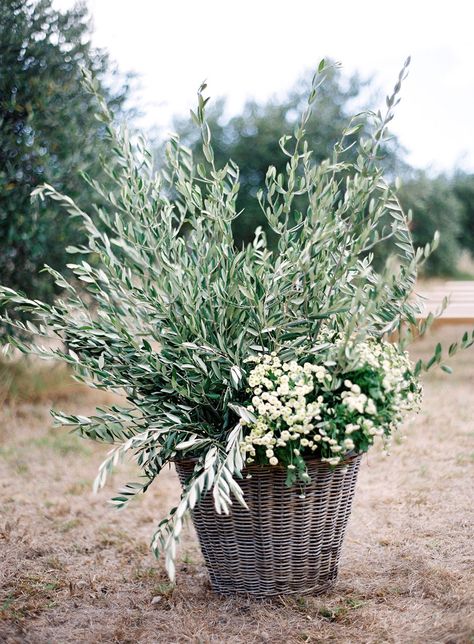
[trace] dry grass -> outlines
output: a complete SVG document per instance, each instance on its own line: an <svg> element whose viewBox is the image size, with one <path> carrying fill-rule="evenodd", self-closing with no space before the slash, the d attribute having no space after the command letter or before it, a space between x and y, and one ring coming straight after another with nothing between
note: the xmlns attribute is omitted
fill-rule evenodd
<svg viewBox="0 0 474 644"><path fill-rule="evenodd" d="M174 474L165 472L161 484L122 514L104 508L110 489L94 497L89 489L104 449L57 430L51 430L47 401L4 406L0 418L0 641L9 643L116 642L242 642L434 643L457 644L474 641L473 593L474 577L472 538L474 523L473 483L474 455L474 376L472 350L456 358L454 375L432 374L427 381L423 413L406 427L407 441L394 446L393 455L387 461L372 453L363 465L336 591L326 596L259 601L244 598L224 599L212 595L192 530L188 527L180 553L177 589L172 589L167 583L162 564L154 562L147 549L153 525L179 493ZM93 394L77 391L67 402L67 408L85 411L98 403ZM115 477L115 485L134 478L133 467L125 465ZM445 329L436 333L447 340L460 330ZM424 352L425 344L418 344L416 353Z"/></svg>
<svg viewBox="0 0 474 644"><path fill-rule="evenodd" d="M69 398L82 387L71 379L69 369L63 364L24 358L21 359L10 360L0 359L0 404L25 402L38 403L52 400L57 401Z"/></svg>

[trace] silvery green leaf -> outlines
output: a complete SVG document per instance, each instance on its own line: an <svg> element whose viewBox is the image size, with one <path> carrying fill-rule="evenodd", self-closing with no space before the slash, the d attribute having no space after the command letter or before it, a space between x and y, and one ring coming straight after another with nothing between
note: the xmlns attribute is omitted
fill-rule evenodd
<svg viewBox="0 0 474 644"><path fill-rule="evenodd" d="M230 372L231 374L231 378L233 386L237 389L239 388L242 381L242 373L239 367L235 365L233 365Z"/></svg>
<svg viewBox="0 0 474 644"><path fill-rule="evenodd" d="M246 408L240 405L233 403L229 403L229 408L233 410L238 416L248 423L252 423L256 422L255 416Z"/></svg>

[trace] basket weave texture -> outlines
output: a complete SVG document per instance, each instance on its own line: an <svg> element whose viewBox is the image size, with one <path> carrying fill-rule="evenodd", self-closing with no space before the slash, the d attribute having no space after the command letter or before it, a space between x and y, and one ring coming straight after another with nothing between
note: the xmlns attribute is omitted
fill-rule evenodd
<svg viewBox="0 0 474 644"><path fill-rule="evenodd" d="M207 493L191 513L214 592L225 594L249 594L260 597L288 594L318 594L326 591L334 585L337 575L342 543L351 509L361 456L357 455L333 468L320 461L308 461L307 468L312 481L302 489L297 485L290 487L285 486L286 471L278 466L249 466L243 472L244 477L239 483L244 493L249 511L235 501L229 515L220 515L215 512L212 494ZM194 468L195 460L176 461L176 468L182 484L188 479Z"/></svg>

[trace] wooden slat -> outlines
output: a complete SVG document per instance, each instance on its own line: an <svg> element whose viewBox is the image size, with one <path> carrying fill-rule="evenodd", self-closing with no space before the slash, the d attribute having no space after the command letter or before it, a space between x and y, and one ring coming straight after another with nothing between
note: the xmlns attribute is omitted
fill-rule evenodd
<svg viewBox="0 0 474 644"><path fill-rule="evenodd" d="M429 283L420 285L418 294L424 298L422 318L426 317L430 313L435 313L441 306L444 297L449 297L449 304L437 323L454 323L459 322L474 321L474 280L472 281L448 281L443 284L436 283L431 286Z"/></svg>

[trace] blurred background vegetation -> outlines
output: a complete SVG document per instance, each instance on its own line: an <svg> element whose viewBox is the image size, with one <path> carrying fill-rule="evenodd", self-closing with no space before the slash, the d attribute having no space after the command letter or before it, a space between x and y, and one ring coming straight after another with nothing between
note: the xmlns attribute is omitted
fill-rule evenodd
<svg viewBox="0 0 474 644"><path fill-rule="evenodd" d="M33 203L30 199L31 190L45 181L68 194L88 211L88 188L78 174L84 170L106 185L108 181L99 159L108 152L103 139L102 126L94 117L94 100L81 88L80 69L85 65L92 70L118 122L126 120L132 124L136 113L129 106L132 95L129 78L120 73L104 51L98 50L90 44L89 20L86 8L79 3L73 10L61 12L54 9L50 0L1 0L0 13L0 281L33 297L52 301L56 295L50 275L40 272L45 263L61 271L69 260L65 248L70 244L79 245L82 237L78 222L50 203ZM413 235L419 245L430 241L435 230L441 231L441 245L426 266L426 276L472 277L458 260L474 256L474 175L456 169L449 175L432 176L429 172L412 168L405 162L403 146L394 138L383 159L388 177L402 179L400 197L403 205L413 211ZM307 94L309 75L289 89L285 98L261 103L248 101L240 114L228 116L224 99L216 100L208 111L217 160L222 165L231 157L241 168L241 190L238 205L247 212L245 228L238 218L234 226L237 243L246 243L251 239L255 226L264 224L256 198L257 188L262 185L267 168L271 163L281 170L285 162L277 141L285 133L290 133ZM372 89L371 82L356 75L349 77L335 69L327 79L308 127L307 136L317 162L331 155L333 146L356 106L371 107L365 99ZM185 142L199 155L198 133L187 120L176 119L174 126ZM160 160L160 141L155 141L157 164Z"/></svg>
<svg viewBox="0 0 474 644"><path fill-rule="evenodd" d="M0 6L0 280L3 285L22 290L30 296L51 301L56 293L51 279L41 271L45 263L60 271L70 259L64 248L71 243L80 244L81 234L78 223L53 204L31 203L30 193L37 185L47 182L69 195L84 207L88 208L88 189L78 173L86 171L107 185L108 179L102 169L100 157L108 151L103 142L102 126L95 118L96 107L93 99L81 86L81 66L88 66L99 81L101 89L119 119L129 115L124 106L129 92L128 79L120 76L104 52L91 47L88 37L88 19L85 7L79 4L74 10L62 13L53 9L50 0L41 0L36 3L20 0L2 0Z"/></svg>

